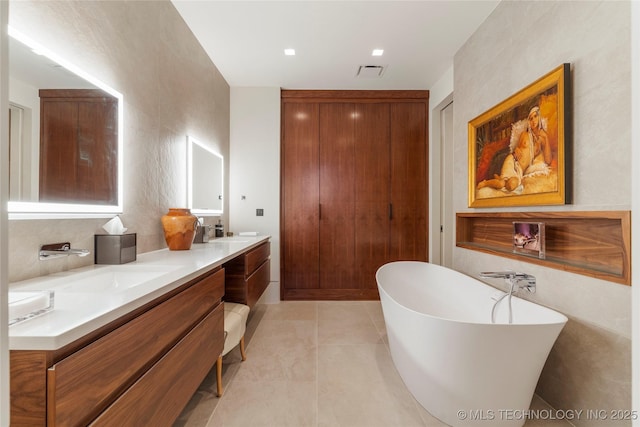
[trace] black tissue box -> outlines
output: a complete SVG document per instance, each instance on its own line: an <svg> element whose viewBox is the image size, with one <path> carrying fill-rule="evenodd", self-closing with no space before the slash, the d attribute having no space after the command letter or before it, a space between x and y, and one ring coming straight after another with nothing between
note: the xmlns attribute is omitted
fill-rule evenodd
<svg viewBox="0 0 640 427"><path fill-rule="evenodd" d="M136 260L136 233L129 233L131 234L114 235L102 234L94 235L94 246L95 264L124 264Z"/></svg>

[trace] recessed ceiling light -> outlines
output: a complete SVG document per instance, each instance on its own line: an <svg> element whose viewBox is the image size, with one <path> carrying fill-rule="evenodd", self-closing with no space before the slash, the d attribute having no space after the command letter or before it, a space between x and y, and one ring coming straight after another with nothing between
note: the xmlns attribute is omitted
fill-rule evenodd
<svg viewBox="0 0 640 427"><path fill-rule="evenodd" d="M285 55L290 56L295 56L295 49L289 48L285 49L284 50Z"/></svg>
<svg viewBox="0 0 640 427"><path fill-rule="evenodd" d="M382 56L384 51L383 49L374 49L372 52L372 56Z"/></svg>

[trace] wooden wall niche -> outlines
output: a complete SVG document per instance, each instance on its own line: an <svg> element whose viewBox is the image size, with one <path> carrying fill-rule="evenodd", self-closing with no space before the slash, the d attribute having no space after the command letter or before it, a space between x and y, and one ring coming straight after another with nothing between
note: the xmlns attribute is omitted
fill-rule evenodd
<svg viewBox="0 0 640 427"><path fill-rule="evenodd" d="M456 213L456 246L519 260L627 285L631 285L631 211L594 211L566 212L520 212ZM545 222L546 259L540 259L513 252L513 221Z"/></svg>

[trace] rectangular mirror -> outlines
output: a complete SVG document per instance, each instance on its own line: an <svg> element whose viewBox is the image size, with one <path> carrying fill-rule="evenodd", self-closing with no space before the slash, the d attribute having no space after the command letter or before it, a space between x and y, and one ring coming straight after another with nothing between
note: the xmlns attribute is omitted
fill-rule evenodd
<svg viewBox="0 0 640 427"><path fill-rule="evenodd" d="M122 212L123 97L120 93L89 75L13 28L9 27L10 173L10 200L8 205L9 219L108 216Z"/></svg>
<svg viewBox="0 0 640 427"><path fill-rule="evenodd" d="M213 150L198 142L192 138L188 136L187 146L188 144L188 165L187 169L188 173L188 205L192 213L203 216L216 216L223 214L223 175L224 171L223 156L214 152Z"/></svg>

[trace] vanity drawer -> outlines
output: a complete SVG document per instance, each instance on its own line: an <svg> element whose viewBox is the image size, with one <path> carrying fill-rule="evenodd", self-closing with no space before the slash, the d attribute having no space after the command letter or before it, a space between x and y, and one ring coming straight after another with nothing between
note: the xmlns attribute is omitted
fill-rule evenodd
<svg viewBox="0 0 640 427"><path fill-rule="evenodd" d="M252 308L260 297L269 284L270 278L270 244L268 241L233 259L224 264L225 272L225 301L238 303L247 305Z"/></svg>
<svg viewBox="0 0 640 427"><path fill-rule="evenodd" d="M270 257L270 243L266 242L253 249L245 254L245 276L249 276Z"/></svg>
<svg viewBox="0 0 640 427"><path fill-rule="evenodd" d="M270 278L270 263L268 259L248 278L246 280L246 291L247 289L246 303L248 306L253 307L264 291L269 284Z"/></svg>
<svg viewBox="0 0 640 427"><path fill-rule="evenodd" d="M47 399L48 425L86 425L111 403L181 339L219 303L224 292L224 270L222 269L201 279L188 288L64 359L49 368L47 375Z"/></svg>
<svg viewBox="0 0 640 427"><path fill-rule="evenodd" d="M186 405L223 350L224 341L223 334L224 310L221 304L199 324L182 340L91 424L91 426L165 426L170 427Z"/></svg>

